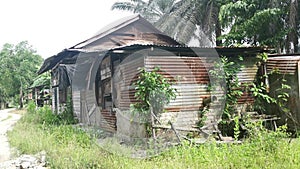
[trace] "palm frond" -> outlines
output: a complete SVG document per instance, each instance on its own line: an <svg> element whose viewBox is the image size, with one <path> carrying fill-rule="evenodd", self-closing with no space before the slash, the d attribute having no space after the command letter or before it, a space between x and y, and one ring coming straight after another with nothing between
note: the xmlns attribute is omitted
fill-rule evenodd
<svg viewBox="0 0 300 169"><path fill-rule="evenodd" d="M206 5L205 7L205 11L207 11L203 14L203 17L201 25L203 32L208 36L211 41L213 40L213 35L215 31L217 22L219 22L218 18L219 12L219 7L217 3L213 0L209 0Z"/></svg>
<svg viewBox="0 0 300 169"><path fill-rule="evenodd" d="M130 11L134 11L135 7L135 5L133 3L129 2L117 2L112 5L111 10L117 10Z"/></svg>

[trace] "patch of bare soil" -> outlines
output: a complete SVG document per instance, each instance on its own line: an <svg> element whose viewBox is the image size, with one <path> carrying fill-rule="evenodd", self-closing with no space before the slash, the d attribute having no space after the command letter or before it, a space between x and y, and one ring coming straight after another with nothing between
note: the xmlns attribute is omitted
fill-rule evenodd
<svg viewBox="0 0 300 169"><path fill-rule="evenodd" d="M11 129L12 129L13 125L21 118L21 115L19 114L10 113L10 111L12 111L15 109L6 109L4 110L0 110L0 151L0 162L3 162L9 160L11 155L11 152L9 144L7 137L7 131Z"/></svg>

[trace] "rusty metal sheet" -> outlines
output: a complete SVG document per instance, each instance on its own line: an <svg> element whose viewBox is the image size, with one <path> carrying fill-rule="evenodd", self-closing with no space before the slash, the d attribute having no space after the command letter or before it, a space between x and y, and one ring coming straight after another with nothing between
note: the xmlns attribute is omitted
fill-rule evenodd
<svg viewBox="0 0 300 169"><path fill-rule="evenodd" d="M170 56L148 56L146 59L145 64L147 69L152 70L156 67L160 68L160 72L167 78L171 79L174 82L180 84L178 83L185 84L208 84L209 82L209 77L208 72L206 68L207 66L205 62L205 60L203 60L199 57L192 57Z"/></svg>
<svg viewBox="0 0 300 169"><path fill-rule="evenodd" d="M120 109L124 110L128 110L131 104L137 102L134 97L135 92L133 83L137 78L137 67L144 67L150 71L156 67L160 67L160 73L174 83L173 86L177 91L177 95L176 99L171 101L170 104L165 106L166 112L162 116L167 119L181 112L180 119L183 125L184 123L191 125L195 123L195 118L200 118L194 116L195 112L199 112L203 107L203 100L211 97L211 93L208 89L208 85L210 82L208 70L213 67L213 63L209 62L210 59L197 57L167 56L147 56L144 61L133 61L123 66L123 79L121 87L121 98ZM258 67L256 64L256 59L246 57L244 61L245 65L238 74L239 80L242 84L251 84L256 77ZM238 100L239 104L250 104L254 102L254 98L250 93L245 91L242 96ZM214 91L214 95L221 99L224 94L222 91ZM215 117L215 114L211 113L210 116Z"/></svg>
<svg viewBox="0 0 300 169"><path fill-rule="evenodd" d="M297 70L298 64L298 63L300 60L300 54L291 56L287 55L276 55L276 57L269 57L266 64L267 72L269 73L273 71L277 71L278 73L285 74L295 74Z"/></svg>
<svg viewBox="0 0 300 169"><path fill-rule="evenodd" d="M107 131L112 132L116 132L116 115L110 111L108 110L101 110L101 116L102 114L100 121L101 121L100 123L100 127Z"/></svg>
<svg viewBox="0 0 300 169"><path fill-rule="evenodd" d="M80 116L80 91L77 91L73 90L72 93L72 99L73 105L72 103L73 107L73 113L78 119Z"/></svg>
<svg viewBox="0 0 300 169"><path fill-rule="evenodd" d="M134 86L133 86L136 81L138 77L138 73L139 73L138 69L144 67L144 57L140 57L136 58L132 58L133 60L126 58L120 65L120 79L121 79L120 83L120 88L116 90L120 90L120 99L119 108L122 110L127 110L130 108L130 104L133 104L137 102L134 96L135 94Z"/></svg>

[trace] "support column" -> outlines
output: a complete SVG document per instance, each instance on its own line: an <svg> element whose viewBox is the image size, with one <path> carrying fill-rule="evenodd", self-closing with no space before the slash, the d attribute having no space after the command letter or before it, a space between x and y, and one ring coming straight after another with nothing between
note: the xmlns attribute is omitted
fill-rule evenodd
<svg viewBox="0 0 300 169"><path fill-rule="evenodd" d="M297 84L298 88L298 98L300 101L300 85L299 87L300 83L300 61L298 61L297 69L298 77L298 86Z"/></svg>

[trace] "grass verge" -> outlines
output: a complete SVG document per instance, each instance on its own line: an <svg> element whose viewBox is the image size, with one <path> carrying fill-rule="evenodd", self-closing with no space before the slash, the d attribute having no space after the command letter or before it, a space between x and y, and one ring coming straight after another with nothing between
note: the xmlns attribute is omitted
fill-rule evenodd
<svg viewBox="0 0 300 169"><path fill-rule="evenodd" d="M51 115L50 109L45 108L40 111L29 110L16 125L13 130L8 133L10 143L22 153L34 154L43 150L47 151L47 159L51 168L131 168L146 168L144 169L161 168L300 168L300 141L298 138L289 143L284 131L272 132L259 131L254 133L249 139L245 140L243 144L224 144L208 143L200 145L190 145L186 143L182 145L165 152L158 156L147 159L133 159L106 152L102 148L98 146L95 139L82 130L73 127L61 119L61 122Z"/></svg>

